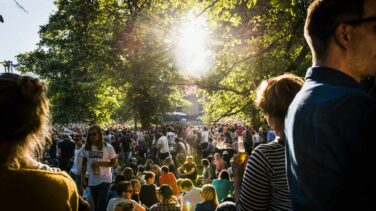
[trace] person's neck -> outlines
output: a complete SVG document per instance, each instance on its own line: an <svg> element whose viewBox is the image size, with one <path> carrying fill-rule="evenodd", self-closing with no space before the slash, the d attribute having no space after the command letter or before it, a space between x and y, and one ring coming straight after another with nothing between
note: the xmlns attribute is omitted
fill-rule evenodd
<svg viewBox="0 0 376 211"><path fill-rule="evenodd" d="M282 139L286 138L285 137L284 132L283 130L275 130L276 137L278 137Z"/></svg>
<svg viewBox="0 0 376 211"><path fill-rule="evenodd" d="M313 65L312 66L326 67L334 69L343 73L349 76L358 82L362 81L361 80L361 76L355 73L357 72L351 69L351 65L347 62L349 61L344 61L344 59L339 59L336 57L329 57L331 58L323 59L317 59L313 61Z"/></svg>

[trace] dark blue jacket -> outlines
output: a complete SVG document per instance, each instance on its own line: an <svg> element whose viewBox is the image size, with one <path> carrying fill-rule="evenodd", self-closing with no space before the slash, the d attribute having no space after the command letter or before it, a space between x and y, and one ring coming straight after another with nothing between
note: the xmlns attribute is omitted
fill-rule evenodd
<svg viewBox="0 0 376 211"><path fill-rule="evenodd" d="M285 121L285 133L287 141L286 153L288 182L291 194L294 210L376 210L376 176L375 172L376 162L376 153L375 149L376 140L374 132L376 131L376 101L367 94L354 79L339 71L330 68L320 67L314 67L309 69L306 75L306 81L302 89L297 95L290 106Z"/></svg>

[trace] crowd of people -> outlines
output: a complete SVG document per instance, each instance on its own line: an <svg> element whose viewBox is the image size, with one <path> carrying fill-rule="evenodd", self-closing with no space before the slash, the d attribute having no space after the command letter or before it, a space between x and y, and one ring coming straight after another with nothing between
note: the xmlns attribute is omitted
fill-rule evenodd
<svg viewBox="0 0 376 211"><path fill-rule="evenodd" d="M194 125L167 125L155 127L149 130L133 130L127 126L121 127L109 127L103 129L96 125L87 128L69 128L70 135L64 133L63 127L57 127L62 131L54 130L52 143L45 152L45 163L55 164L62 170L67 172L76 183L79 193L97 210L115 210L116 204L130 200L136 210L152 209L155 204L168 202L160 201L161 197L169 200L168 210L172 209L195 210L198 204L197 210L214 210L220 202L226 202L227 206L234 205L234 191L232 161L238 150L238 140L244 141L246 148L252 150L253 146L269 142L268 137L275 136L273 128L263 127L248 129L244 125L229 124L219 124L209 127ZM157 190L166 184L172 191L162 192L168 194L160 197ZM208 198L200 193L200 189L204 188ZM203 199L210 202L200 205Z"/></svg>
<svg viewBox="0 0 376 211"><path fill-rule="evenodd" d="M103 128L94 124L87 127L71 128L72 134L65 134L61 131L49 129L50 114L45 85L39 80L31 77L8 73L0 75L0 175L0 210L93 210L97 211L160 210L206 211L257 210L376 210L376 196L375 173L368 168L376 161L372 153L376 143L372 132L376 119L376 100L359 85L363 77L376 76L376 2L372 0L315 0L309 8L305 26L305 37L312 51L313 67L308 69L305 80L292 74L286 74L270 78L259 85L255 104L262 112L269 126L256 128L240 124L194 125L162 125L143 131L125 127Z"/></svg>

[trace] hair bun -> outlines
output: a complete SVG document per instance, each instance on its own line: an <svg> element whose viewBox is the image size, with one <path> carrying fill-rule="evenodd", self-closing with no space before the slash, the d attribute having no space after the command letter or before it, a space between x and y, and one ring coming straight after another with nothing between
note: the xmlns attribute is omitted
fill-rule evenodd
<svg viewBox="0 0 376 211"><path fill-rule="evenodd" d="M18 87L20 88L22 96L31 101L34 102L38 101L39 98L42 92L45 91L45 87L43 83L42 83L37 79L32 78L27 76L18 77L16 82Z"/></svg>

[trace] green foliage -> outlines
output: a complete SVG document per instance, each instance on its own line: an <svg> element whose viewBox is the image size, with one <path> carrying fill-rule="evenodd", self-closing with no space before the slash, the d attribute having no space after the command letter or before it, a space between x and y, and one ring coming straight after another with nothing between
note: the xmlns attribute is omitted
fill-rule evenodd
<svg viewBox="0 0 376 211"><path fill-rule="evenodd" d="M255 91L262 80L288 72L303 76L306 69L310 63L309 49L303 37L303 28L305 17L305 11L309 1L293 1L261 0L257 1L250 0L246 1L229 1L225 5L221 0L209 11L216 35L218 48L216 56L216 62L209 75L201 79L200 85L202 89L204 112L203 120L208 123L215 122L223 118L232 118L241 119L249 123L256 125L263 121L262 116L254 105Z"/></svg>
<svg viewBox="0 0 376 211"><path fill-rule="evenodd" d="M173 66L167 52L162 45L162 39L155 39L156 35L164 32L155 27L149 27L153 17L160 17L173 8L164 1L112 1L108 0L96 1L60 0L56 2L58 10L49 18L49 23L41 27L40 32L41 41L37 50L18 55L21 72L34 72L49 83L49 95L52 106L53 122L64 123L75 121L95 122L99 124L107 124L117 120L127 120L132 117L136 123L139 119L143 127L147 128L152 122L157 122L162 114L174 108L182 99L181 90L172 86L171 82L180 78Z"/></svg>
<svg viewBox="0 0 376 211"><path fill-rule="evenodd" d="M99 124L107 124L113 121L111 117L115 110L120 107L121 97L117 88L112 85L112 78L108 75L115 70L119 55L121 51L117 46L114 32L117 27L124 25L122 19L118 18L122 10L116 10L116 4L111 1L73 1L61 0L56 2L58 11L50 16L49 23L41 27L40 32L41 41L37 50L19 55L18 59L21 66L20 70L23 72L33 72L49 82L49 95L52 105L53 122L64 123L75 121L82 121L95 122ZM111 9L111 13L107 12Z"/></svg>
<svg viewBox="0 0 376 211"><path fill-rule="evenodd" d="M200 88L201 101L204 106L203 120L208 123L215 122L223 118L237 118L257 125L263 121L262 116L253 104L256 88L262 80L288 72L303 75L310 62L309 49L303 38L303 28L306 8L311 0L293 0L289 1L271 0L216 0L212 1L192 0L185 1L145 0L136 1L130 0L113 1L109 0L83 1L79 0L56 0L57 11L51 15L48 23L40 28L40 38L39 47L34 51L18 55L19 70L23 72L34 72L49 84L49 95L53 108L53 121L60 123L76 121L87 121L105 124L119 120L124 121L131 119L136 123L141 122L142 127L147 128L152 123L157 123L164 114L177 106L186 104L182 87L177 84L185 84L187 79L179 74L174 59L175 43L169 44L166 41L176 25L182 22L182 17L193 8L198 11L197 16L204 15L208 17L212 41L209 45L214 54L214 63L208 74L196 82Z"/></svg>

